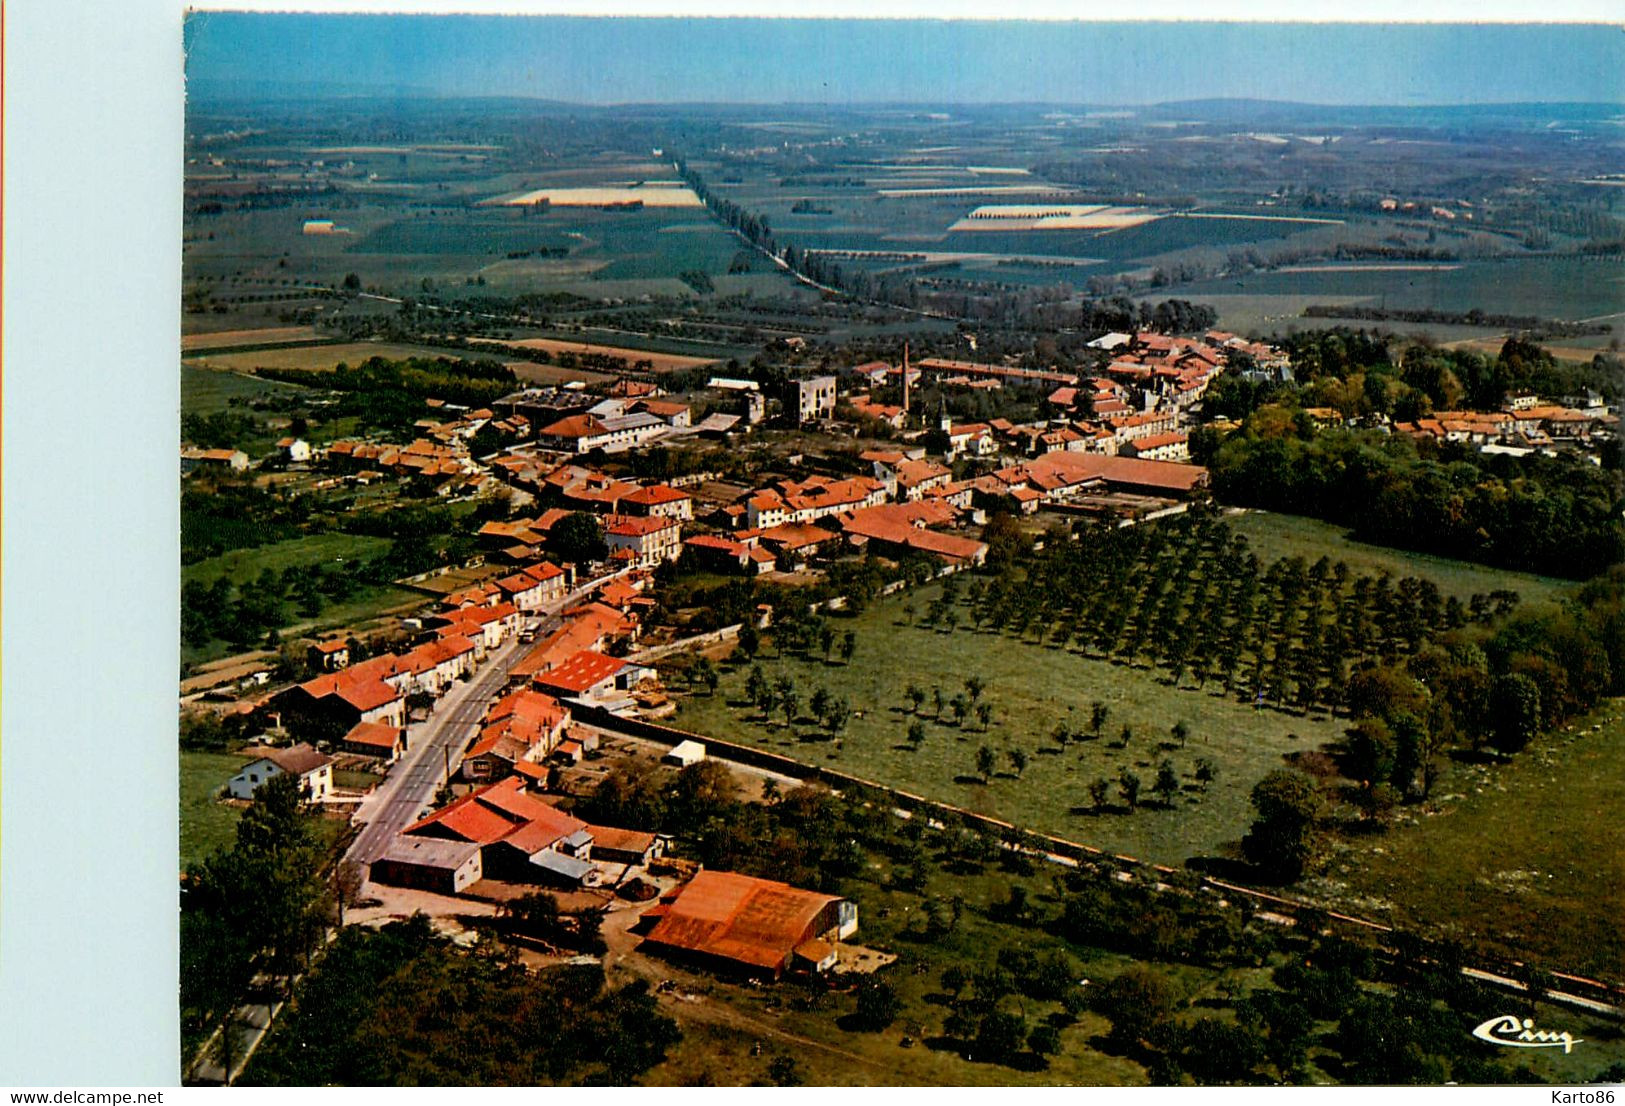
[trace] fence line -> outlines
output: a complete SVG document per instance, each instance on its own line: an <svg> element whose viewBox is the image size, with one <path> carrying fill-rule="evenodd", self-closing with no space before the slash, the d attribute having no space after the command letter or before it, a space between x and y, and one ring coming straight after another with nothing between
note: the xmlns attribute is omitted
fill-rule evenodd
<svg viewBox="0 0 1625 1106"><path fill-rule="evenodd" d="M823 782L839 790L866 793L910 813L937 813L945 825L955 823L993 835L1010 847L1033 847L1073 861L1109 865L1132 877L1137 873L1155 881L1157 877L1180 874L1177 869L1044 833L1023 829L1011 823L874 781L750 746L616 714L599 707L575 707L574 717L587 724L672 746L688 740L704 744L708 756L774 772L798 780ZM1306 916L1380 933L1399 933L1395 927L1201 874L1199 887L1246 897L1290 917L1295 924ZM1549 973L1573 988L1599 995L1617 1017L1625 992L1619 985L1562 972ZM1519 961L1503 960L1496 966L1500 972L1518 972L1525 966Z"/></svg>
<svg viewBox="0 0 1625 1106"><path fill-rule="evenodd" d="M742 628L742 624L735 624L719 629L669 643L635 651L628 655L628 659L641 663L649 663L692 648L699 648L735 639Z"/></svg>

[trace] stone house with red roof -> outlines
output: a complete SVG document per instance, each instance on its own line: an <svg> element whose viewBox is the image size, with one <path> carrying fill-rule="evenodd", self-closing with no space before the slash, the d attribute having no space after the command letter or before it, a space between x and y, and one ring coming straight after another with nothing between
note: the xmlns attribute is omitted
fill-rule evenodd
<svg viewBox="0 0 1625 1106"><path fill-rule="evenodd" d="M613 515L606 520L604 534L612 559L622 549L630 554L629 560L641 568L653 568L664 562L677 560L681 554L681 525L675 518Z"/></svg>

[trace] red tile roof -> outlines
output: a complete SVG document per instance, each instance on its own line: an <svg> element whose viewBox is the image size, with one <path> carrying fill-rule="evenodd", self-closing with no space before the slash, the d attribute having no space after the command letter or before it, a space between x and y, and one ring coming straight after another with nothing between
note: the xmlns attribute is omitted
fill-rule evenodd
<svg viewBox="0 0 1625 1106"><path fill-rule="evenodd" d="M636 410L640 410L664 418L679 415L689 411L689 405L678 401L643 399L633 405Z"/></svg>
<svg viewBox="0 0 1625 1106"><path fill-rule="evenodd" d="M535 683L570 694L580 694L614 676L627 666L628 662L591 650L582 650L565 660L550 671L535 678Z"/></svg>
<svg viewBox="0 0 1625 1106"><path fill-rule="evenodd" d="M342 741L346 744L356 744L376 747L392 751L399 743L403 730L380 723L362 721L344 735Z"/></svg>
<svg viewBox="0 0 1625 1106"><path fill-rule="evenodd" d="M691 499L689 495L667 485L654 485L640 488L624 497L626 502L647 506L651 506Z"/></svg>
<svg viewBox="0 0 1625 1106"><path fill-rule="evenodd" d="M509 718L519 718L550 730L569 718L569 711L552 696L531 689L521 689L508 693L489 709L486 715L486 721L495 723Z"/></svg>
<svg viewBox="0 0 1625 1106"><path fill-rule="evenodd" d="M679 527L677 520L664 517L648 517L613 515L608 518L604 527L604 533L627 537L642 537Z"/></svg>
<svg viewBox="0 0 1625 1106"><path fill-rule="evenodd" d="M366 712L387 704L401 697L401 691L380 680L351 684L338 688L334 694L359 711Z"/></svg>
<svg viewBox="0 0 1625 1106"><path fill-rule="evenodd" d="M796 946L808 938L821 913L840 898L734 873L702 870L668 900L661 902L664 909L648 938L653 943L738 961L758 968L780 969Z"/></svg>
<svg viewBox="0 0 1625 1106"><path fill-rule="evenodd" d="M563 418L538 430L538 437L571 438L575 439L603 435L606 431L605 425L589 415L576 415Z"/></svg>
<svg viewBox="0 0 1625 1106"><path fill-rule="evenodd" d="M474 651L474 643L467 637L454 634L417 646L402 658L411 667L414 672L421 673Z"/></svg>
<svg viewBox="0 0 1625 1106"><path fill-rule="evenodd" d="M818 544L836 537L832 532L810 523L787 523L762 531L761 540L791 550L804 548Z"/></svg>
<svg viewBox="0 0 1625 1106"><path fill-rule="evenodd" d="M581 829L585 825L525 792L523 781L513 776L457 799L445 807L426 816L404 830L406 834L427 833L439 836L449 836L483 845L516 836L517 832L534 823L555 827L568 822ZM566 836L572 829L553 837Z"/></svg>

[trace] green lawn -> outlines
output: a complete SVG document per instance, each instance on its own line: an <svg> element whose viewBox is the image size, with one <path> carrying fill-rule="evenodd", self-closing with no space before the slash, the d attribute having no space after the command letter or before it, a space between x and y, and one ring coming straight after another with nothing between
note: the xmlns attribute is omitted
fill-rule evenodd
<svg viewBox="0 0 1625 1106"><path fill-rule="evenodd" d="M1617 982L1625 978L1625 824L1618 815L1625 798L1625 702L1614 700L1565 731L1541 737L1509 764L1486 767L1454 763L1435 788L1435 812L1378 838L1364 839L1342 857L1312 889L1371 913L1388 913L1400 921L1438 929L1514 957L1532 954L1552 966Z"/></svg>
<svg viewBox="0 0 1625 1106"><path fill-rule="evenodd" d="M179 752L179 827L179 865L181 869L202 861L218 849L229 849L233 844L242 809L222 802L218 798L227 783L247 762L247 758L238 754L186 751ZM347 826L341 818L314 818L311 823L312 833L325 846L330 846L339 839Z"/></svg>
<svg viewBox="0 0 1625 1106"><path fill-rule="evenodd" d="M1351 540L1344 528L1314 519L1249 509L1243 513L1226 514L1225 522L1234 532L1245 535L1262 562L1299 555L1311 563L1322 556L1345 561L1353 572L1379 574L1386 571L1397 579L1409 575L1431 579L1446 597L1454 596L1465 602L1475 592L1486 594L1499 588L1519 591L1524 605L1532 606L1551 601L1573 582L1530 574L1497 569L1448 558L1393 549Z"/></svg>
<svg viewBox="0 0 1625 1106"><path fill-rule="evenodd" d="M247 401L274 395L282 396L302 393L306 390L299 386L257 379L235 373L208 369L183 362L180 367L181 401L182 410L190 413L209 414L231 409L233 399Z"/></svg>
<svg viewBox="0 0 1625 1106"><path fill-rule="evenodd" d="M334 532L310 535L257 547L232 550L218 556L182 567L182 582L198 581L206 585L223 576L237 584L254 581L266 567L279 573L291 567L319 565L355 564L387 551L390 545L390 539Z"/></svg>
<svg viewBox="0 0 1625 1106"><path fill-rule="evenodd" d="M241 809L221 803L217 798L228 781L245 764L245 758L234 754L182 751L179 755L180 781L180 867L184 868L205 859L217 849L230 847L234 840Z"/></svg>
<svg viewBox="0 0 1625 1106"><path fill-rule="evenodd" d="M834 619L836 631L856 630L859 648L851 666L768 656L761 662L768 675L793 678L804 710L819 685L849 699L855 712L839 748L807 718L788 728L780 715L767 725L743 701L747 667L726 672L715 697L701 693L683 699L673 725L750 744L889 784L1027 826L1137 857L1174 864L1194 855L1210 855L1241 836L1252 818L1247 795L1255 782L1290 753L1311 750L1340 736L1345 723L1255 709L1219 695L1197 690L1172 690L1151 672L962 628L951 634L905 625L904 604L924 610L936 588L879 602L855 619ZM973 673L988 681L984 698L996 709L987 734L972 716L960 730L947 712L935 723L929 697L923 711L928 738L917 753L903 743L910 718L903 690L912 682L929 692L935 683L950 699ZM1095 699L1111 709L1103 738L1056 749L1049 736L1059 722L1074 732L1086 730ZM1172 759L1185 789L1167 810L1149 792L1162 759ZM1116 779L1124 767L1141 776L1141 807L1130 815L1117 795ZM1099 776L1113 781L1107 813L1093 814L1086 787ZM1000 759L991 784L977 779L975 753L986 743ZM1202 795L1191 777L1201 756L1217 765L1218 780ZM1190 727L1186 748L1164 749L1178 720ZM1017 747L1029 755L1024 773L1016 778L1006 752ZM1125 722L1134 729L1127 749L1113 748Z"/></svg>

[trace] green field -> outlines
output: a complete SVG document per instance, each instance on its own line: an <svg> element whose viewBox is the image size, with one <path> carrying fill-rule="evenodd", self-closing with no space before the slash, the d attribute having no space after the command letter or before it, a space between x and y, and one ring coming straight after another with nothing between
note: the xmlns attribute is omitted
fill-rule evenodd
<svg viewBox="0 0 1625 1106"><path fill-rule="evenodd" d="M200 356L187 360L202 369L218 369L247 372L262 368L317 370L331 370L340 363L356 366L373 357L400 359L415 357L430 358L458 358L467 356L464 352L434 347L375 342L356 342L340 344L300 347Z"/></svg>
<svg viewBox="0 0 1625 1106"><path fill-rule="evenodd" d="M235 584L252 582L267 568L280 573L291 567L298 567L359 562L386 551L390 545L389 539L341 533L311 535L258 547L232 550L220 556L182 567L182 581L208 584L223 576Z"/></svg>
<svg viewBox="0 0 1625 1106"><path fill-rule="evenodd" d="M232 372L215 371L183 361L180 368L181 410L205 415L232 409L235 400L239 404L265 398L304 394L306 390L296 385L257 379Z"/></svg>
<svg viewBox="0 0 1625 1106"><path fill-rule="evenodd" d="M1625 799L1625 702L1615 700L1561 732L1542 736L1506 766L1452 763L1435 788L1434 813L1381 837L1357 842L1312 889L1370 915L1378 910L1399 922L1459 937L1513 958L1533 954L1543 965L1620 983L1625 979L1625 826L1618 814Z"/></svg>
<svg viewBox="0 0 1625 1106"><path fill-rule="evenodd" d="M182 582L212 583L223 577L235 584L251 584L268 568L278 573L294 567L347 565L355 566L388 548L388 539L337 533L309 535L259 547L238 549L182 567ZM298 618L292 601L285 604L284 611L291 620L281 631L284 637L292 638L325 628L352 627L393 610L407 610L426 601L423 596L402 588L387 585L360 587L344 601L326 605L315 618ZM233 647L219 639L200 647L182 646L182 663L202 663L230 655Z"/></svg>
<svg viewBox="0 0 1625 1106"><path fill-rule="evenodd" d="M768 725L744 701L745 668L727 672L716 694L684 698L673 725L749 744L896 786L1015 823L1149 860L1175 864L1195 855L1211 855L1240 838L1252 818L1247 794L1258 779L1293 752L1307 752L1341 736L1342 722L1251 708L1223 695L1193 690L1173 691L1151 672L964 628L950 634L906 624L905 603L924 611L937 588L879 602L855 619L834 621L837 631L856 630L859 645L851 666L768 656L761 663L769 676L788 675L794 681L804 709L819 685L849 699L855 712L839 748L809 720L787 728L780 714ZM961 730L948 712L935 723L929 697L923 711L928 738L917 753L903 743L910 718L904 692L907 685L940 686L950 699L972 673L984 677L995 714L986 734L973 716ZM1105 702L1111 711L1103 737L1057 749L1049 736L1060 722L1074 732L1086 730L1093 700ZM1148 791L1163 759L1172 759L1185 789L1167 810ZM1126 813L1114 782L1125 767L1139 775L1145 786L1138 811ZM1106 813L1092 814L1087 786L1099 776L1114 781ZM977 779L976 752L984 743L994 749L1000 761L990 784ZM1205 795L1192 779L1198 757L1213 760L1219 774ZM1174 722L1190 727L1187 747L1166 749ZM1006 751L1019 748L1029 756L1020 778L1015 776ZM1126 723L1134 730L1127 749L1112 748Z"/></svg>
<svg viewBox="0 0 1625 1106"><path fill-rule="evenodd" d="M1322 556L1346 562L1352 572L1378 574L1387 572L1397 579L1409 575L1432 579L1445 597L1454 596L1465 602L1476 592L1486 594L1498 589L1513 589L1521 595L1523 604L1533 606L1557 599L1570 582L1537 575L1494 569L1448 558L1391 549L1351 540L1342 527L1312 519L1257 510L1226 514L1225 521L1232 530L1245 536L1262 561L1298 556L1312 563Z"/></svg>
<svg viewBox="0 0 1625 1106"><path fill-rule="evenodd" d="M201 862L218 849L229 849L233 845L242 808L225 804L218 799L227 783L247 762L245 757L237 754L187 751L179 752L179 869ZM347 827L342 819L320 818L311 822L316 839L326 846L336 842Z"/></svg>
<svg viewBox="0 0 1625 1106"><path fill-rule="evenodd" d="M573 241L543 219L525 217L516 209L487 208L452 216L424 216L419 213L387 223L350 246L346 252L358 254L495 255L500 259L507 253L572 247Z"/></svg>
<svg viewBox="0 0 1625 1106"><path fill-rule="evenodd" d="M1396 309L1432 309L1460 313L1477 308L1489 313L1580 320L1618 312L1625 299L1625 278L1617 262L1604 259L1520 258L1461 262L1455 268L1430 270L1327 266L1321 271L1261 271L1240 277L1171 286L1159 292L1206 303L1210 297L1279 298L1282 314L1298 314L1305 301L1338 303L1353 302ZM1301 320L1302 327L1317 325L1316 320Z"/></svg>
<svg viewBox="0 0 1625 1106"><path fill-rule="evenodd" d="M179 755L180 773L179 789L180 807L180 866L184 868L205 859L217 849L230 847L234 840L240 809L218 801L217 797L230 779L245 763L244 757L232 754L182 751Z"/></svg>

